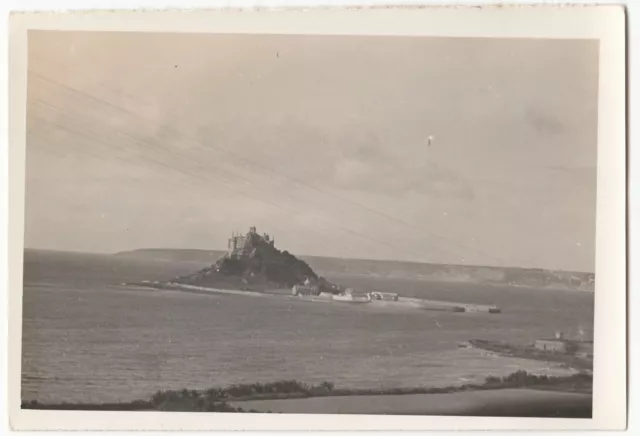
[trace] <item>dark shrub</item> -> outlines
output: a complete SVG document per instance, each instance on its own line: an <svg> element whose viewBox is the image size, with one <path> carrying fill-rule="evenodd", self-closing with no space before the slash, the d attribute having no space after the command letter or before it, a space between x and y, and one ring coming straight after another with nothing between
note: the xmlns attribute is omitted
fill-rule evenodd
<svg viewBox="0 0 640 436"><path fill-rule="evenodd" d="M329 391L333 391L334 387L335 387L334 383L327 381L325 381L321 383L321 386L325 388Z"/></svg>
<svg viewBox="0 0 640 436"><path fill-rule="evenodd" d="M485 384L498 384L502 381L501 380L499 377L493 376L487 376L485 380Z"/></svg>

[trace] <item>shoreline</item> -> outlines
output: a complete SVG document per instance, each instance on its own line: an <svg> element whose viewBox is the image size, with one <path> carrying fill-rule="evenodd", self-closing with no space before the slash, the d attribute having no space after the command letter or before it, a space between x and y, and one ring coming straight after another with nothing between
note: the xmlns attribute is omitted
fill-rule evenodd
<svg viewBox="0 0 640 436"><path fill-rule="evenodd" d="M593 361L586 358L583 358L569 354L547 352L541 351L531 347L513 345L503 342L492 341L477 339L472 339L468 341L469 347L490 352L503 357L517 358L551 363L562 364L576 372L593 371Z"/></svg>
<svg viewBox="0 0 640 436"><path fill-rule="evenodd" d="M356 303L363 304L370 304L374 307L405 308L432 311L447 311L465 313L481 313L496 314L501 313L501 309L496 306L468 303L460 303L438 300L431 300L412 297L400 297L399 301L372 300L365 302L360 301L338 300L320 295L316 296L295 296L287 293L282 289L274 289L261 291L247 290L237 290L213 288L170 282L140 282L122 283L121 286L165 290L203 294L221 294L265 298L272 298L293 299L297 301L302 301L340 304L344 305Z"/></svg>
<svg viewBox="0 0 640 436"><path fill-rule="evenodd" d="M594 285L585 282L581 285L572 285L565 282L557 282L550 284L542 282L536 283L518 282L472 277L478 271L512 271L556 276L557 275L583 277L593 276L594 272L572 269L559 269L544 267L525 267L510 265L494 265L480 264L476 265L462 264L446 264L420 261L373 258L347 258L343 257L302 254L297 257L313 266L324 276L337 276L341 275L364 276L386 279L401 279L406 278L414 280L438 282L487 284L486 285L527 289L542 289L558 291L595 292ZM112 256L175 262L194 262L207 263L215 257L223 256L227 250L218 250L179 248L140 248L111 253ZM348 271L327 267L327 262L331 265L349 263L378 265L390 268L392 272L388 273L373 271ZM413 270L409 271L395 271L398 265L404 265L413 268L418 267L437 268L446 272L421 272ZM188 252L202 255L196 259L184 260L170 256L182 252ZM466 274L446 273L452 268L471 272ZM165 257L156 257L148 253L165 253ZM323 263L323 269L317 262ZM555 280L563 280L557 276Z"/></svg>
<svg viewBox="0 0 640 436"><path fill-rule="evenodd" d="M511 390L544 391L550 393L570 393L588 396L592 395L592 375L584 373L579 373L568 376L540 376L522 371L518 371L505 377L486 377L484 383L468 384L438 388L428 387L373 389L349 389L335 388L332 382L323 382L317 385L309 385L293 380L286 380L264 384L260 383L232 385L226 388L212 388L204 390L157 391L150 399L116 403L41 403L36 400L22 402L21 409L46 410L161 411L224 412L247 412L239 405L246 402L261 401L298 400L318 398L326 398L395 397L417 395L438 395L471 392ZM256 410L248 410L248 412L259 412Z"/></svg>
<svg viewBox="0 0 640 436"><path fill-rule="evenodd" d="M431 276L411 275L412 276L375 273L339 272L328 272L325 276L332 277L338 277L342 276L353 277L366 277L387 280L406 280L433 283L461 284L464 285L484 285L499 288L509 288L521 290L542 290L564 292L591 293L595 293L595 288L583 288L555 285L538 285L495 281L471 279Z"/></svg>

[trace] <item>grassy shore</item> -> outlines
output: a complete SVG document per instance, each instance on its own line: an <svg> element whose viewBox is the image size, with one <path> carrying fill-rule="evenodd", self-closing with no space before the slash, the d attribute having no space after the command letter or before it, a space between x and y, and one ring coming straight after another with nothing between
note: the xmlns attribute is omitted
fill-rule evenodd
<svg viewBox="0 0 640 436"><path fill-rule="evenodd" d="M71 403L47 404L36 401L23 402L22 409L130 411L182 411L205 412L258 412L254 409L246 410L236 405L245 401L294 399L300 398L362 396L437 394L460 392L522 388L570 392L591 393L592 385L592 375L584 373L563 377L530 374L525 371L518 371L505 377L487 377L483 383L436 388L425 387L380 389L351 389L337 388L330 382L324 382L317 385L310 385L293 380L286 380L269 383L238 384L223 388L213 388L202 390L158 391L150 399L123 403L107 403L93 404Z"/></svg>
<svg viewBox="0 0 640 436"><path fill-rule="evenodd" d="M562 364L567 367L572 368L578 371L592 371L593 367L593 360L564 353L556 353L547 351L539 350L531 346L527 346L515 345L502 342L474 339L469 341L471 346L503 356L558 363Z"/></svg>

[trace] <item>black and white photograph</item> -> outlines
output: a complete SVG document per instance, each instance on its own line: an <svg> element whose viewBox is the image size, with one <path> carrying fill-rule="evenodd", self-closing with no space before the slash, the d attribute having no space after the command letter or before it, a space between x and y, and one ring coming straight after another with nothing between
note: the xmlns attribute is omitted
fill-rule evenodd
<svg viewBox="0 0 640 436"><path fill-rule="evenodd" d="M594 351L600 347L594 325L597 292L625 292L601 288L597 273L600 189L601 129L601 43L596 38L239 32L28 29L26 40L23 246L21 250L19 406L22 411L198 412L226 414L342 415L366 415L593 419L594 415Z"/></svg>

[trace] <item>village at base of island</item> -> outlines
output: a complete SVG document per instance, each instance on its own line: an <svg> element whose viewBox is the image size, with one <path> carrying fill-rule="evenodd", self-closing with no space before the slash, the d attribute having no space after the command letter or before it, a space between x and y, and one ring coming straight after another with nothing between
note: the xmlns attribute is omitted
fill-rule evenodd
<svg viewBox="0 0 640 436"><path fill-rule="evenodd" d="M395 303L399 306L409 306L425 310L436 310L458 312L480 312L496 314L501 312L500 308L493 306L487 306L471 304L461 304L443 301L438 301L426 300L415 298L403 298L401 302L399 293L383 292L357 292L351 288L347 288L342 290L336 288L332 289L322 289L319 285L311 283L308 279L302 284L292 286L292 295L313 301L356 303L369 303L384 302Z"/></svg>

